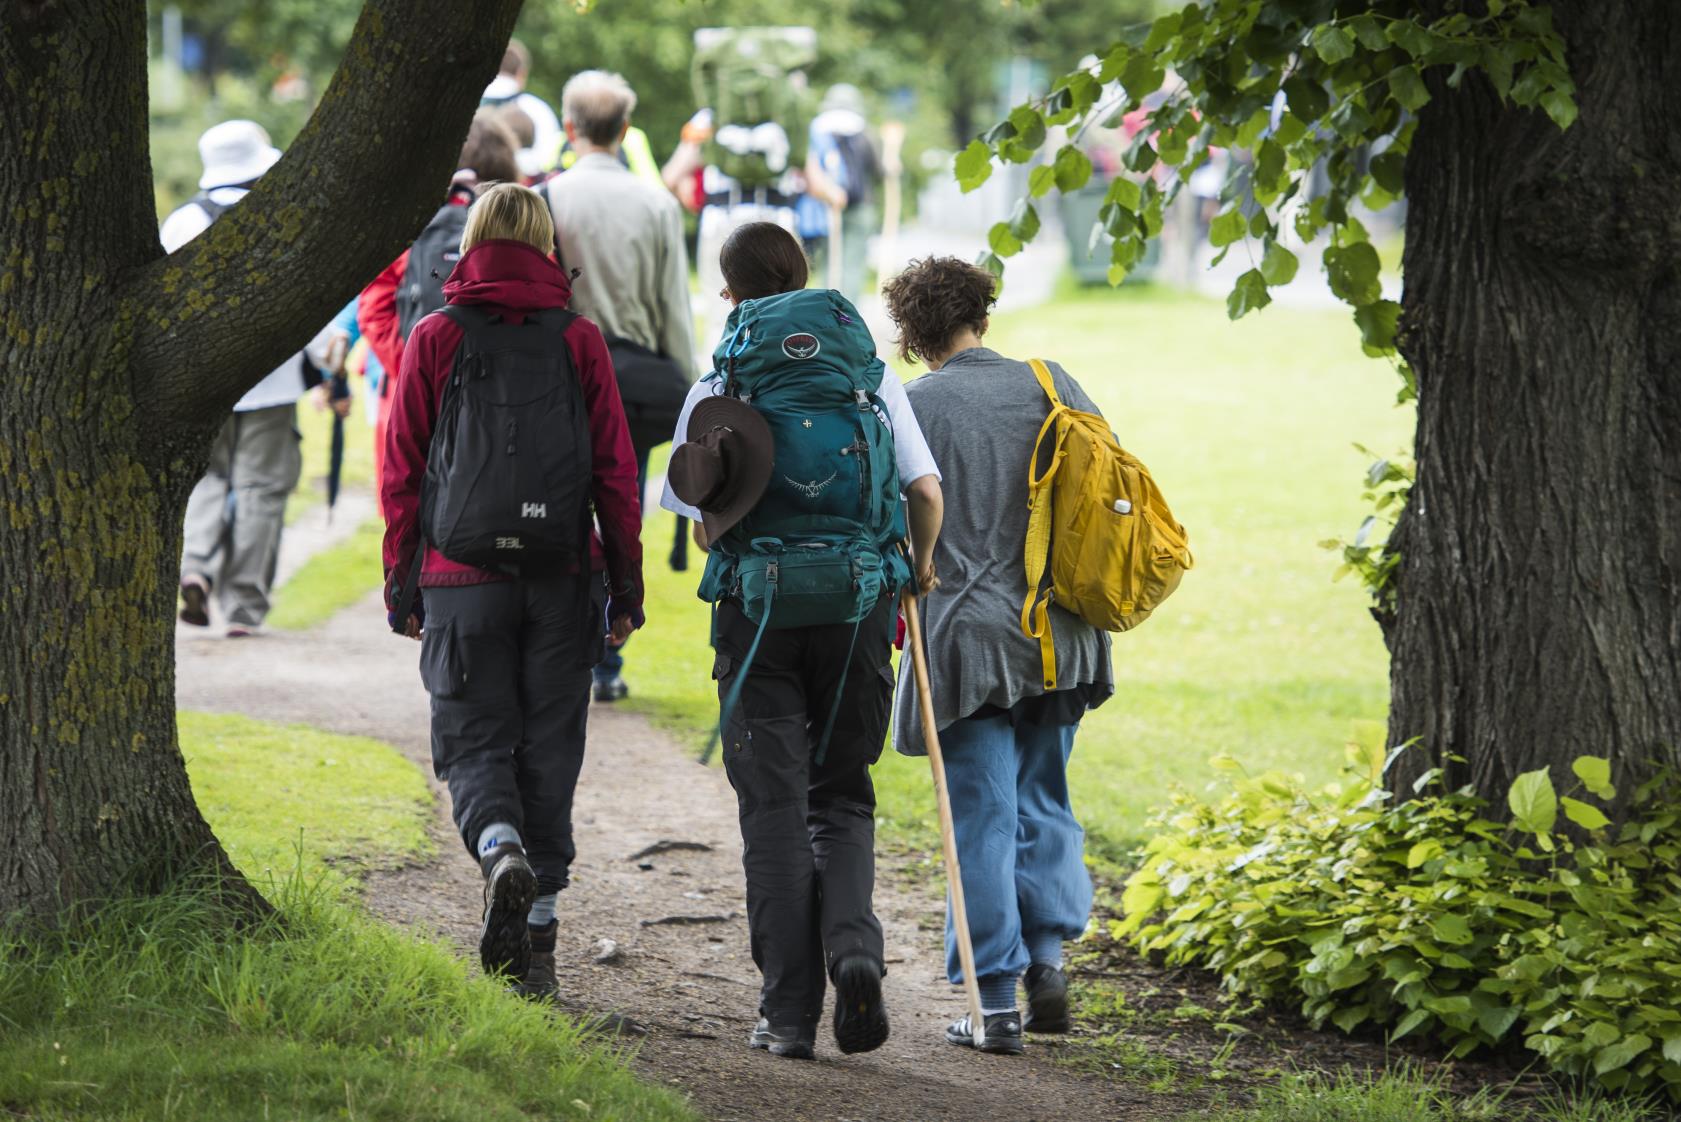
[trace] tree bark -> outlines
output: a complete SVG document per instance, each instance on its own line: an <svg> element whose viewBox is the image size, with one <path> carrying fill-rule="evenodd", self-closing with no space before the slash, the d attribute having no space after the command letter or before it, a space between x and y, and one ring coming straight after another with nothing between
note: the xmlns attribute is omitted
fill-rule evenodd
<svg viewBox="0 0 1681 1122"><path fill-rule="evenodd" d="M167 259L158 244L148 149L145 5L141 0L0 0L0 297L0 921L51 922L65 907L155 888L183 873L211 871L247 906L261 906L228 863L193 802L174 727L174 610L185 498L205 465L210 438L236 397L306 339L412 236L441 197L469 117L511 31L519 0L474 4L369 0L336 78L304 134L261 185L206 234Z"/></svg>
<svg viewBox="0 0 1681 1122"><path fill-rule="evenodd" d="M1407 165L1408 224L1400 349L1418 375L1417 480L1395 538L1401 554L1396 615L1387 635L1392 655L1391 742L1419 741L1396 762L1391 783L1403 797L1427 768L1441 767L1450 785L1469 784L1499 806L1516 774L1547 766L1560 787L1574 786L1568 763L1583 754L1608 756L1623 790L1654 761L1681 767L1681 262L1681 223L1674 202L1681 185L1681 14L1663 0L1554 5L1578 88L1579 120L1562 133L1544 114L1503 106L1486 83L1472 76L1455 92L1435 74Z"/></svg>

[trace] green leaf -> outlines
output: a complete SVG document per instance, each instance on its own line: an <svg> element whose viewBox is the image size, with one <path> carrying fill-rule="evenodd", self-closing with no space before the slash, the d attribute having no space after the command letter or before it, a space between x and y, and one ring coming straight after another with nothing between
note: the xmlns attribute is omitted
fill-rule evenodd
<svg viewBox="0 0 1681 1122"><path fill-rule="evenodd" d="M1356 309L1355 320L1362 333L1362 347L1367 356L1378 357L1393 353L1395 349L1395 335L1401 308L1395 301L1380 299Z"/></svg>
<svg viewBox="0 0 1681 1122"><path fill-rule="evenodd" d="M1134 102L1142 102L1145 98L1159 90L1165 78L1165 71L1153 54L1140 52L1131 57L1119 78L1129 98Z"/></svg>
<svg viewBox="0 0 1681 1122"><path fill-rule="evenodd" d="M1049 165L1039 165L1030 172L1028 184L1029 194L1033 197L1041 197L1047 194L1056 184L1056 174L1054 168Z"/></svg>
<svg viewBox="0 0 1681 1122"><path fill-rule="evenodd" d="M1260 272L1269 286L1279 286L1289 284L1297 273L1299 263L1295 254L1275 241L1266 242L1260 267Z"/></svg>
<svg viewBox="0 0 1681 1122"><path fill-rule="evenodd" d="M1233 320L1239 319L1250 311L1264 307L1272 301L1265 280L1259 269L1251 269L1244 273L1237 279L1232 292L1228 296L1227 303L1228 317Z"/></svg>
<svg viewBox="0 0 1681 1122"><path fill-rule="evenodd" d="M1645 1034L1634 1033L1603 1049L1594 1059L1594 1072L1601 1076L1626 1066L1653 1044L1651 1038Z"/></svg>
<svg viewBox="0 0 1681 1122"><path fill-rule="evenodd" d="M1557 797L1547 769L1543 768L1521 774L1515 779L1508 794L1508 804L1514 816L1514 823L1526 831L1539 836L1549 833L1555 826L1557 815Z"/></svg>
<svg viewBox="0 0 1681 1122"><path fill-rule="evenodd" d="M1482 68L1502 101L1508 97L1511 91L1513 76L1513 63L1504 44L1484 46L1481 57Z"/></svg>
<svg viewBox="0 0 1681 1122"><path fill-rule="evenodd" d="M1009 222L998 222L989 229L988 243L993 253L1000 257L1013 256L1022 249L1022 242L1012 231Z"/></svg>
<svg viewBox="0 0 1681 1122"><path fill-rule="evenodd" d="M1258 195L1264 193L1268 200L1275 198L1283 186L1281 179L1285 168L1286 152L1282 145L1269 138L1261 142L1256 152L1254 167L1254 179Z"/></svg>
<svg viewBox="0 0 1681 1122"><path fill-rule="evenodd" d="M1134 213L1138 211L1142 198L1142 188L1136 181L1124 176L1118 176L1109 182L1104 201L1113 203L1126 210Z"/></svg>
<svg viewBox="0 0 1681 1122"><path fill-rule="evenodd" d="M1349 26L1363 47L1373 51L1381 51L1387 48L1389 44L1381 23L1371 14L1361 14L1349 20Z"/></svg>
<svg viewBox="0 0 1681 1122"><path fill-rule="evenodd" d="M1416 59L1428 54L1437 42L1436 36L1422 24L1410 19L1396 19L1389 24L1386 32L1387 38Z"/></svg>
<svg viewBox="0 0 1681 1122"><path fill-rule="evenodd" d="M1611 772L1608 758L1593 756L1580 756L1572 762L1572 771L1589 791L1600 798L1609 799L1616 797L1616 789L1611 782Z"/></svg>
<svg viewBox="0 0 1681 1122"><path fill-rule="evenodd" d="M1405 155L1394 151L1386 151L1372 158L1368 169L1376 183L1383 189L1393 195L1398 195L1404 190L1404 177Z"/></svg>
<svg viewBox="0 0 1681 1122"><path fill-rule="evenodd" d="M1474 936L1466 919L1459 914L1448 914L1442 916L1431 924L1431 930L1438 941L1452 945L1465 945L1473 942Z"/></svg>
<svg viewBox="0 0 1681 1122"><path fill-rule="evenodd" d="M1123 71L1131 55L1131 49L1123 42L1115 45L1104 57L1097 76L1099 83L1106 84L1118 78Z"/></svg>
<svg viewBox="0 0 1681 1122"><path fill-rule="evenodd" d="M1574 99L1570 94L1554 88L1542 94L1540 100L1542 108L1561 130L1568 129L1577 118L1578 110Z"/></svg>
<svg viewBox="0 0 1681 1122"><path fill-rule="evenodd" d="M1432 1014L1428 1009L1419 1008L1411 1011L1398 1023L1395 1030L1389 1038L1391 1042L1398 1041L1429 1020Z"/></svg>
<svg viewBox="0 0 1681 1122"><path fill-rule="evenodd" d="M1514 1005L1495 1005L1482 1009L1478 1014L1478 1025L1490 1039L1497 1041L1505 1035L1521 1016L1521 1007Z"/></svg>
<svg viewBox="0 0 1681 1122"><path fill-rule="evenodd" d="M1008 226L1009 232L1024 244L1032 240L1040 230L1041 222L1037 210L1027 199L1020 199L1010 215Z"/></svg>
<svg viewBox="0 0 1681 1122"><path fill-rule="evenodd" d="M1046 128L1043 118L1039 112L1030 106L1019 106L1009 114L1009 123L1015 128L1016 132L1013 143L1025 149L1036 149L1043 144L1046 136Z"/></svg>
<svg viewBox="0 0 1681 1122"><path fill-rule="evenodd" d="M1344 61L1353 55L1355 47L1355 36L1346 28L1337 24L1321 24L1313 33L1311 41L1314 49L1327 64L1334 64Z"/></svg>
<svg viewBox="0 0 1681 1122"><path fill-rule="evenodd" d="M1291 112L1305 122L1313 122L1324 116L1330 106L1329 97L1321 84L1298 75L1286 81L1282 86Z"/></svg>
<svg viewBox="0 0 1681 1122"><path fill-rule="evenodd" d="M1391 94L1398 103L1408 110L1415 112L1430 101L1430 95L1424 84L1418 66L1409 65L1397 68L1389 74L1389 85Z"/></svg>
<svg viewBox="0 0 1681 1122"><path fill-rule="evenodd" d="M1348 1007L1337 1010L1331 1017L1332 1022L1341 1030L1346 1033L1350 1033L1361 1023L1366 1020L1369 1014L1369 1006L1363 1003L1358 1005Z"/></svg>
<svg viewBox="0 0 1681 1122"><path fill-rule="evenodd" d="M966 193L981 185L990 177L992 170L990 147L978 139L973 141L956 157L954 171L964 193Z"/></svg>
<svg viewBox="0 0 1681 1122"><path fill-rule="evenodd" d="M1379 280L1380 262L1377 252L1369 242L1362 241L1346 246L1331 246L1324 251L1322 258L1332 292L1341 299L1357 307L1373 303L1381 298L1381 285Z"/></svg>
<svg viewBox="0 0 1681 1122"><path fill-rule="evenodd" d="M1605 828L1611 824L1610 819L1596 807L1570 797L1563 797L1560 801L1568 819L1584 829L1593 830Z"/></svg>
<svg viewBox="0 0 1681 1122"><path fill-rule="evenodd" d="M1002 278L1005 270L1004 262L994 253L988 252L978 257L975 263L986 269L996 278Z"/></svg>
<svg viewBox="0 0 1681 1122"><path fill-rule="evenodd" d="M1210 227L1210 241L1213 246L1218 247L1229 245L1243 238L1247 229L1247 220L1240 210L1231 209L1218 214L1212 221Z"/></svg>
<svg viewBox="0 0 1681 1122"><path fill-rule="evenodd" d="M1471 1002L1469 997L1461 994L1426 998L1422 1003L1423 1007L1440 1015L1451 1015L1467 1013L1471 1012Z"/></svg>
<svg viewBox="0 0 1681 1122"><path fill-rule="evenodd" d="M1092 164L1089 158L1077 147L1071 144L1063 147L1056 156L1053 167L1055 183L1058 189L1063 192L1072 192L1083 186L1089 179L1092 173Z"/></svg>

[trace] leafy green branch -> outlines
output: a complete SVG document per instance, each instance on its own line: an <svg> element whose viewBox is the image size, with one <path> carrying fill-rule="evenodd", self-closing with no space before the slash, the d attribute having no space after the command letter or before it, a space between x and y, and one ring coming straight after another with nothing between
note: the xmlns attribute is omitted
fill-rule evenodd
<svg viewBox="0 0 1681 1122"><path fill-rule="evenodd" d="M1439 18L1423 19L1398 0L1361 4L1332 0L1286 5L1240 0L1201 0L1129 30L1095 62L1059 77L1045 96L1022 104L957 155L954 172L966 192L988 180L996 163L1032 164L1027 190L1007 219L992 226L981 262L996 272L1041 230L1035 199L1084 187L1094 172L1080 141L1092 125L1113 126L1139 111L1144 115L1121 159L1126 172L1109 181L1090 244L1111 238L1109 280L1118 284L1143 258L1147 241L1161 233L1164 211L1218 149L1232 152L1209 237L1222 256L1233 244L1259 242L1253 266L1238 276L1227 303L1234 320L1271 302L1270 290L1293 281L1300 263L1284 237L1287 229L1305 246L1324 238L1320 260L1333 294L1352 307L1368 355L1394 358L1399 305L1381 294L1378 255L1353 205L1380 210L1402 195L1406 158L1421 110L1433 97L1429 76L1453 90L1475 71L1504 102L1543 110L1563 129L1575 119L1574 88L1548 7L1523 0L1486 0L1474 6L1454 3ZM1308 178L1322 166L1330 186L1318 197L1308 198ZM1412 376L1402 363L1402 401L1414 393Z"/></svg>
<svg viewBox="0 0 1681 1122"><path fill-rule="evenodd" d="M1373 505L1373 511L1362 522L1352 540L1328 539L1320 543L1322 548L1340 551L1343 560L1332 579L1339 579L1351 574L1357 575L1372 597L1378 611L1392 611L1395 605L1395 591L1389 582L1400 560L1399 554L1389 548L1389 537L1408 498L1416 475L1416 465L1409 456L1398 455L1390 458L1375 458L1367 469L1363 499ZM1374 455L1368 448L1357 444L1356 448L1367 455Z"/></svg>

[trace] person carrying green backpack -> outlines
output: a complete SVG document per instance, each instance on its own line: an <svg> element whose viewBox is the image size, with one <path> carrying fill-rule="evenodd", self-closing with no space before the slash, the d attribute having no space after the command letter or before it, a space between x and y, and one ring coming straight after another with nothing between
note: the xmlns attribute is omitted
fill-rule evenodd
<svg viewBox="0 0 1681 1122"><path fill-rule="evenodd" d="M891 663L898 593L914 577L924 592L936 586L932 557L943 514L939 477L902 386L881 361L861 316L838 292L805 289L809 266L795 238L775 223L753 223L735 230L719 253L727 300L734 306L710 376L695 385L679 419L662 506L695 520L697 542L710 551L699 594L714 606L713 637L724 765L739 802L752 955L763 976L759 1015L749 1046L787 1057L811 1058L827 981L836 985L834 1036L842 1053L879 1048L890 1031L882 999L883 935L872 909L875 798L869 770L883 748L894 681Z"/></svg>

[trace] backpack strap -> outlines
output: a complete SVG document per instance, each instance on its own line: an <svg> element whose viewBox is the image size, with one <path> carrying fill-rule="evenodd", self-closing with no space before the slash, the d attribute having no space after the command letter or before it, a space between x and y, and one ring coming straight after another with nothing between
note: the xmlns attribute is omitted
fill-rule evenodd
<svg viewBox="0 0 1681 1122"><path fill-rule="evenodd" d="M1056 393L1048 367L1038 358L1028 364L1052 404L1037 436L1028 468L1029 521L1024 550L1027 590L1020 619L1023 634L1039 641L1044 687L1047 692L1057 689L1056 655L1049 614L1054 582L1050 564L1052 527L1053 480L1065 455L1062 445L1068 434L1068 427L1059 423L1067 409Z"/></svg>
<svg viewBox="0 0 1681 1122"><path fill-rule="evenodd" d="M767 567L766 580L766 599L764 613L755 636L737 673L736 680L726 695L721 708L718 726L714 730L701 757L702 765L708 764L715 748L721 739L723 731L738 704L743 687L759 649L771 616L779 580L777 564L773 562ZM713 625L716 636L716 605L714 605Z"/></svg>

